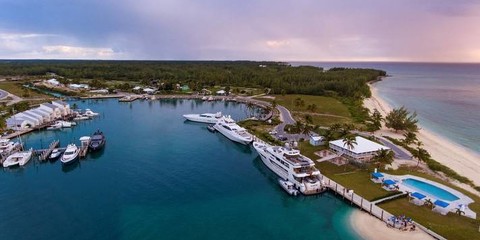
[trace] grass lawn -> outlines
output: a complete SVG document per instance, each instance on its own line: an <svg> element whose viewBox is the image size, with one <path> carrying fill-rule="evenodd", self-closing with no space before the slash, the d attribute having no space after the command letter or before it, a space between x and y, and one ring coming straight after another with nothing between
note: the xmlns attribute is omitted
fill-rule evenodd
<svg viewBox="0 0 480 240"><path fill-rule="evenodd" d="M341 123L339 124L348 123L353 123L353 121L349 118L345 117L327 116L315 115L311 115L312 117L312 121L314 125L325 126L329 126L335 123ZM300 121L304 122L305 117L308 113L305 114L301 113L295 113L297 112L293 113L295 121Z"/></svg>
<svg viewBox="0 0 480 240"><path fill-rule="evenodd" d="M25 88L21 86L24 83L20 82L1 82L0 85L0 89L4 90L10 93L18 96L23 98L25 93ZM40 93L29 89L28 91L30 95L28 98L50 98L51 96Z"/></svg>
<svg viewBox="0 0 480 240"><path fill-rule="evenodd" d="M370 179L371 172L366 170L359 169L355 167L350 165L344 166L338 166L329 162L323 162L319 163L316 163L317 168L321 171L321 173L340 184L347 188L353 189L355 193L370 201L375 200L396 194L398 192L389 192L381 188L380 184L373 183Z"/></svg>
<svg viewBox="0 0 480 240"><path fill-rule="evenodd" d="M407 198L402 198L379 204L379 206L395 215L401 215L405 214L406 216L410 217L424 226L441 235L449 239L480 239L480 232L478 231L480 222L476 220L450 213L446 217L432 211L430 207L424 206L417 206L411 203L409 203Z"/></svg>
<svg viewBox="0 0 480 240"><path fill-rule="evenodd" d="M318 107L312 113L328 114L335 115L343 117L350 118L351 116L346 106L336 99L331 97L318 96L304 95L293 94L291 95L275 95L277 103L285 107L291 111L308 112L307 105L314 104ZM300 98L304 101L304 106L295 106L295 100L295 99Z"/></svg>

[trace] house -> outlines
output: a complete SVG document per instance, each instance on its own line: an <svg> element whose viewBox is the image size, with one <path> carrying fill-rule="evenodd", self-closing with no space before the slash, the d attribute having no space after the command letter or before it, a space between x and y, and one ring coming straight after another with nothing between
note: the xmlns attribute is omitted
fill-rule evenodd
<svg viewBox="0 0 480 240"><path fill-rule="evenodd" d="M69 84L69 88L77 90L85 89L89 89L89 85L87 84Z"/></svg>
<svg viewBox="0 0 480 240"><path fill-rule="evenodd" d="M340 155L344 154L343 155L357 161L369 161L375 156L377 152L383 149L388 150L391 149L375 142L369 140L359 136L355 138L356 143L350 148L344 143L343 139L332 141L329 144L330 149Z"/></svg>
<svg viewBox="0 0 480 240"><path fill-rule="evenodd" d="M105 89L97 89L99 90L94 90L88 91L91 93L104 94L108 94L109 92L109 90Z"/></svg>
<svg viewBox="0 0 480 240"><path fill-rule="evenodd" d="M149 88L145 88L144 87L143 92L149 94L153 94L157 91L155 89Z"/></svg>
<svg viewBox="0 0 480 240"><path fill-rule="evenodd" d="M47 80L46 82L51 85L54 86L59 86L60 84L60 82L54 78Z"/></svg>
<svg viewBox="0 0 480 240"><path fill-rule="evenodd" d="M210 95L211 93L211 91L205 88L204 87L201 91L201 94L206 95Z"/></svg>
<svg viewBox="0 0 480 240"><path fill-rule="evenodd" d="M316 135L311 135L309 141L312 146L318 146L323 145L325 144L325 140L324 137Z"/></svg>
<svg viewBox="0 0 480 240"><path fill-rule="evenodd" d="M140 91L142 88L139 86L134 87L132 90L135 91Z"/></svg>
<svg viewBox="0 0 480 240"><path fill-rule="evenodd" d="M226 91L224 90L220 90L215 93L218 95L222 95L222 96L226 95Z"/></svg>
<svg viewBox="0 0 480 240"><path fill-rule="evenodd" d="M67 103L63 101L52 101L52 105L54 105L60 108L61 112L61 115L64 116L65 116L71 113L70 105Z"/></svg>

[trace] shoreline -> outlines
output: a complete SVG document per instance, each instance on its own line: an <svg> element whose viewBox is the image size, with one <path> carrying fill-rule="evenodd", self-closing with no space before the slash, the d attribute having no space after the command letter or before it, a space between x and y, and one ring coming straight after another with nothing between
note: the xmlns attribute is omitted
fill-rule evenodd
<svg viewBox="0 0 480 240"><path fill-rule="evenodd" d="M456 172L472 180L475 185L480 185L480 155L469 149L456 143L449 139L423 127L419 124L420 129L417 135L418 139L423 143L423 147L429 152L433 159L449 167ZM364 106L370 110L377 108L384 117L392 108L386 101L379 96L377 88L373 84L368 84L372 93L372 97L364 100ZM403 138L402 135L382 127L382 129L376 132L376 134L385 135L398 138ZM479 195L474 189L468 186L470 191L474 194ZM461 185L465 188L466 184Z"/></svg>
<svg viewBox="0 0 480 240"><path fill-rule="evenodd" d="M390 239L394 240L399 239L419 240L430 239L434 239L434 238L419 228L415 231L402 231L398 229L389 227L386 226L385 222L378 219L361 210L355 209L349 216L350 220L349 224L354 231L361 237L364 239L373 240L383 240Z"/></svg>

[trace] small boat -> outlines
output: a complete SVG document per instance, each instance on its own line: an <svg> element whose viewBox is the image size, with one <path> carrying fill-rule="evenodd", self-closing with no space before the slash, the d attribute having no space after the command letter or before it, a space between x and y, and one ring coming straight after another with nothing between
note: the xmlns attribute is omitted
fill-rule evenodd
<svg viewBox="0 0 480 240"><path fill-rule="evenodd" d="M298 192L297 188L296 190L293 183L287 180L279 179L278 181L281 187L290 195L297 196Z"/></svg>
<svg viewBox="0 0 480 240"><path fill-rule="evenodd" d="M75 121L83 120L87 120L91 118L90 117L83 115L80 114L78 115L74 118L72 119Z"/></svg>
<svg viewBox="0 0 480 240"><path fill-rule="evenodd" d="M207 100L208 101L214 101L214 99L211 95Z"/></svg>
<svg viewBox="0 0 480 240"><path fill-rule="evenodd" d="M61 123L57 121L58 122L56 122L50 126L46 128L48 129L46 130L55 130L60 129L62 128L62 124Z"/></svg>
<svg viewBox="0 0 480 240"><path fill-rule="evenodd" d="M99 113L96 113L87 108L86 110L85 108L85 112L86 113L82 114L88 117L93 117L99 115Z"/></svg>
<svg viewBox="0 0 480 240"><path fill-rule="evenodd" d="M92 151L96 151L102 149L104 146L106 142L106 139L103 133L99 130L97 130L92 136L90 139L89 145L89 149Z"/></svg>
<svg viewBox="0 0 480 240"><path fill-rule="evenodd" d="M62 155L62 151L58 149L54 149L49 156L49 160L53 160L52 161L57 159Z"/></svg>
<svg viewBox="0 0 480 240"><path fill-rule="evenodd" d="M64 121L56 121L55 125L57 125L57 124L61 126L63 128L69 128L73 126L72 122Z"/></svg>
<svg viewBox="0 0 480 240"><path fill-rule="evenodd" d="M33 149L28 150L30 151L18 152L13 154L7 157L7 158L3 163L3 167L8 167L17 165L22 166L23 166L31 159L33 151Z"/></svg>
<svg viewBox="0 0 480 240"><path fill-rule="evenodd" d="M201 100L206 101L208 98L205 96L201 98Z"/></svg>
<svg viewBox="0 0 480 240"><path fill-rule="evenodd" d="M208 125L207 128L210 132L215 132L216 131L214 127L214 125Z"/></svg>
<svg viewBox="0 0 480 240"><path fill-rule="evenodd" d="M79 148L74 144L69 144L66 149L60 160L64 164L69 164L73 162L78 158L79 152Z"/></svg>

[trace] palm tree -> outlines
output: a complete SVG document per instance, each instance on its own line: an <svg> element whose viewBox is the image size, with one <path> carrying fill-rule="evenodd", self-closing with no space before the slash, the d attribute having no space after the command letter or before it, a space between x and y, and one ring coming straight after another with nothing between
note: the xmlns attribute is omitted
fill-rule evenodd
<svg viewBox="0 0 480 240"><path fill-rule="evenodd" d="M350 150L352 150L353 149L356 144L357 146L356 137L353 135L348 134L350 135L346 135L343 140L344 146L345 146Z"/></svg>
<svg viewBox="0 0 480 240"><path fill-rule="evenodd" d="M338 132L342 127L343 126L339 123L334 123L336 124L332 124L329 129L333 132Z"/></svg>
<svg viewBox="0 0 480 240"><path fill-rule="evenodd" d="M462 208L458 208L457 207L456 212L458 215L463 215L461 214L465 215L465 212L460 209Z"/></svg>
<svg viewBox="0 0 480 240"><path fill-rule="evenodd" d="M417 157L418 162L417 163L417 168L420 162L420 161L425 162L431 157L429 153L424 149L420 147L417 147L416 151L413 151L412 154L416 159Z"/></svg>
<svg viewBox="0 0 480 240"><path fill-rule="evenodd" d="M431 199L426 199L424 203L424 205L428 206L432 206L433 208L434 205Z"/></svg>
<svg viewBox="0 0 480 240"><path fill-rule="evenodd" d="M405 144L410 145L412 143L416 142L418 140L416 134L414 132L408 131L403 134L404 138L405 137L403 141Z"/></svg>
<svg viewBox="0 0 480 240"><path fill-rule="evenodd" d="M296 121L295 124L295 128L297 133L299 133L303 132L304 125L298 121Z"/></svg>
<svg viewBox="0 0 480 240"><path fill-rule="evenodd" d="M306 116L305 114L305 119L306 123L311 124L313 123L313 119L311 115L307 114Z"/></svg>
<svg viewBox="0 0 480 240"><path fill-rule="evenodd" d="M310 136L311 132L313 131L313 127L312 126L308 124L304 124L303 127L302 131L301 133L306 135L309 136Z"/></svg>
<svg viewBox="0 0 480 240"><path fill-rule="evenodd" d="M393 162L394 154L391 150L384 149L380 149L382 150L377 151L376 155L373 158L374 161L379 163L390 164Z"/></svg>

